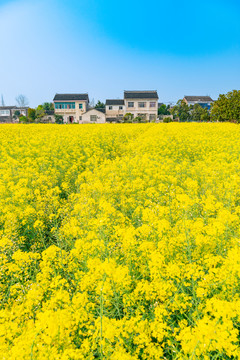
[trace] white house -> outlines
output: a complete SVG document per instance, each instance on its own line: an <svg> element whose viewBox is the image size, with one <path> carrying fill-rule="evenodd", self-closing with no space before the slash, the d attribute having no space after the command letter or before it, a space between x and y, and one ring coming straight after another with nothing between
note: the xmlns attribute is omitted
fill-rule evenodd
<svg viewBox="0 0 240 360"><path fill-rule="evenodd" d="M84 94L56 94L53 100L54 104L55 112L56 115L61 115L63 118L63 122L66 123L79 123L80 121L81 116L89 109L89 98L87 93L82 93Z"/></svg>
<svg viewBox="0 0 240 360"><path fill-rule="evenodd" d="M149 121L153 121L157 119L158 109L158 96L157 91L153 90L154 91L124 91L124 99L112 99L106 100L106 122L120 122L126 113L131 113L133 116L133 118L140 117L144 120Z"/></svg>
<svg viewBox="0 0 240 360"><path fill-rule="evenodd" d="M79 124L84 124L97 123L102 124L100 123L105 123L105 109L91 109L83 113L79 118Z"/></svg>
<svg viewBox="0 0 240 360"><path fill-rule="evenodd" d="M211 105L214 101L213 100L210 96L184 96L183 101L185 101L187 105L193 105L198 104L204 108L210 109Z"/></svg>
<svg viewBox="0 0 240 360"><path fill-rule="evenodd" d="M117 121L121 121L126 112L125 109L125 103L123 99L107 99L106 102L106 121L108 122L112 122L112 121L116 122Z"/></svg>
<svg viewBox="0 0 240 360"><path fill-rule="evenodd" d="M158 100L159 98L156 90L152 90L154 91L124 91L124 95L125 109L126 113L130 113L133 114L133 117L141 117L141 118L150 122L155 120L157 119L158 111Z"/></svg>
<svg viewBox="0 0 240 360"><path fill-rule="evenodd" d="M4 123L19 122L19 117L22 116L28 116L28 107L7 106L6 106L0 106L0 123Z"/></svg>

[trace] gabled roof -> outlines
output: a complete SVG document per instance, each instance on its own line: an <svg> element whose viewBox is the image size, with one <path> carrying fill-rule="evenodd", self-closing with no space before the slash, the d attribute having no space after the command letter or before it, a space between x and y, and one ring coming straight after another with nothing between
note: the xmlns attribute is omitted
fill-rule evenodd
<svg viewBox="0 0 240 360"><path fill-rule="evenodd" d="M17 107L15 106L0 106L0 110L9 110L14 109Z"/></svg>
<svg viewBox="0 0 240 360"><path fill-rule="evenodd" d="M22 109L20 110L24 109L28 109L30 107L22 106L24 107L14 106L0 106L0 110L8 110L17 109L15 110Z"/></svg>
<svg viewBox="0 0 240 360"><path fill-rule="evenodd" d="M56 94L53 100L54 101L74 101L78 100L85 101L89 101L89 98L87 93L82 93L84 94Z"/></svg>
<svg viewBox="0 0 240 360"><path fill-rule="evenodd" d="M106 105L124 105L124 100L122 99L107 99L106 101Z"/></svg>
<svg viewBox="0 0 240 360"><path fill-rule="evenodd" d="M124 91L124 99L158 99L158 95L156 90L152 91Z"/></svg>
<svg viewBox="0 0 240 360"><path fill-rule="evenodd" d="M105 113L105 109L103 108L92 108L88 110L84 113L86 113L94 110L102 113Z"/></svg>
<svg viewBox="0 0 240 360"><path fill-rule="evenodd" d="M191 101L206 102L211 102L214 100L209 96L184 96L184 99L187 101Z"/></svg>
<svg viewBox="0 0 240 360"><path fill-rule="evenodd" d="M103 113L105 113L105 108L96 108L94 109Z"/></svg>

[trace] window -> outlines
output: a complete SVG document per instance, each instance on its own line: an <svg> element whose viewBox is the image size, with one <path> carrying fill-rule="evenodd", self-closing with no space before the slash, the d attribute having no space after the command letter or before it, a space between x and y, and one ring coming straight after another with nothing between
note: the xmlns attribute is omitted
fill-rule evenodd
<svg viewBox="0 0 240 360"><path fill-rule="evenodd" d="M73 102L59 102L55 103L55 109L75 109L75 103Z"/></svg>
<svg viewBox="0 0 240 360"><path fill-rule="evenodd" d="M10 110L0 110L0 116L10 116Z"/></svg>
<svg viewBox="0 0 240 360"><path fill-rule="evenodd" d="M112 106L109 106L109 110L112 110Z"/></svg>
<svg viewBox="0 0 240 360"><path fill-rule="evenodd" d="M134 102L128 102L128 107L134 107Z"/></svg>
<svg viewBox="0 0 240 360"><path fill-rule="evenodd" d="M79 121L82 121L82 116L79 116Z"/></svg>
<svg viewBox="0 0 240 360"><path fill-rule="evenodd" d="M119 110L122 110L123 108L123 106L119 106Z"/></svg>
<svg viewBox="0 0 240 360"><path fill-rule="evenodd" d="M79 105L79 109L83 109L83 104L81 102Z"/></svg>
<svg viewBox="0 0 240 360"><path fill-rule="evenodd" d="M119 117L123 117L123 114L119 114Z"/></svg>
<svg viewBox="0 0 240 360"><path fill-rule="evenodd" d="M96 122L97 120L97 115L90 115L90 121L92 121Z"/></svg>
<svg viewBox="0 0 240 360"><path fill-rule="evenodd" d="M156 107L156 102L150 102L150 108Z"/></svg>
<svg viewBox="0 0 240 360"><path fill-rule="evenodd" d="M139 108L143 108L146 107L146 103L144 102L138 102L138 106Z"/></svg>

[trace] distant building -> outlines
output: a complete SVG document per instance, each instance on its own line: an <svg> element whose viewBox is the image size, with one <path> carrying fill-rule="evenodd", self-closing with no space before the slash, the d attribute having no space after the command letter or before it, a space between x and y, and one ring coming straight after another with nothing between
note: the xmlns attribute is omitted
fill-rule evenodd
<svg viewBox="0 0 240 360"><path fill-rule="evenodd" d="M124 91L124 97L125 107L126 113L132 113L134 117L143 117L141 118L150 122L155 120L157 119L158 109L158 96L157 91Z"/></svg>
<svg viewBox="0 0 240 360"><path fill-rule="evenodd" d="M127 113L131 113L133 116L133 118L140 117L144 120L149 121L153 121L157 119L158 107L158 96L157 91L124 91L124 99L110 99L106 100L106 122L121 122L123 117Z"/></svg>
<svg viewBox="0 0 240 360"><path fill-rule="evenodd" d="M53 100L54 104L55 112L55 114L64 116L63 117L63 122L66 123L78 123L82 121L82 117L84 113L86 113L89 109L89 98L88 94L84 93L85 94L56 94Z"/></svg>
<svg viewBox="0 0 240 360"><path fill-rule="evenodd" d="M91 109L89 106L89 99L88 94L56 94L53 100L55 110L55 114L63 116L63 123L92 123L115 122L122 122L125 114L130 112L134 117L140 117L144 120L151 122L157 120L158 106L158 96L157 91L124 91L124 99L107 99L105 109Z"/></svg>
<svg viewBox="0 0 240 360"><path fill-rule="evenodd" d="M45 113L45 115L38 121L41 123L55 123L55 120L54 111L50 110L46 110Z"/></svg>
<svg viewBox="0 0 240 360"><path fill-rule="evenodd" d="M0 123L15 123L19 122L19 117L22 116L28 116L28 107L7 106L6 106L0 106Z"/></svg>
<svg viewBox="0 0 240 360"><path fill-rule="evenodd" d="M122 119L125 113L126 113L125 108L125 103L123 99L107 99L105 108L106 110L106 121L109 122L113 122L122 121Z"/></svg>
<svg viewBox="0 0 240 360"><path fill-rule="evenodd" d="M89 110L82 115L80 116L79 123L83 124L98 123L105 123L105 109L101 108L94 108Z"/></svg>
<svg viewBox="0 0 240 360"><path fill-rule="evenodd" d="M187 105L193 105L198 104L204 108L210 109L211 105L214 101L210 96L184 96L183 101L185 101Z"/></svg>

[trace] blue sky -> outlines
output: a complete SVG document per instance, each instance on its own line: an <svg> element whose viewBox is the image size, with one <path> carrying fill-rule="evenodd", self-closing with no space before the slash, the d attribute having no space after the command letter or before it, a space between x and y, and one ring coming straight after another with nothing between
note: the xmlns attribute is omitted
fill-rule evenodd
<svg viewBox="0 0 240 360"><path fill-rule="evenodd" d="M148 2L140 0L122 0L121 2L109 0L43 0L39 1L19 0L0 0L0 91L6 104L14 104L16 96L21 93L27 96L32 107L46 101L51 101L56 92L88 92L91 99L121 98L124 90L138 90L157 89L162 102L176 101L186 95L210 95L215 99L221 93L240 88L240 0L203 0L199 2L171 0L166 1L154 0Z"/></svg>

